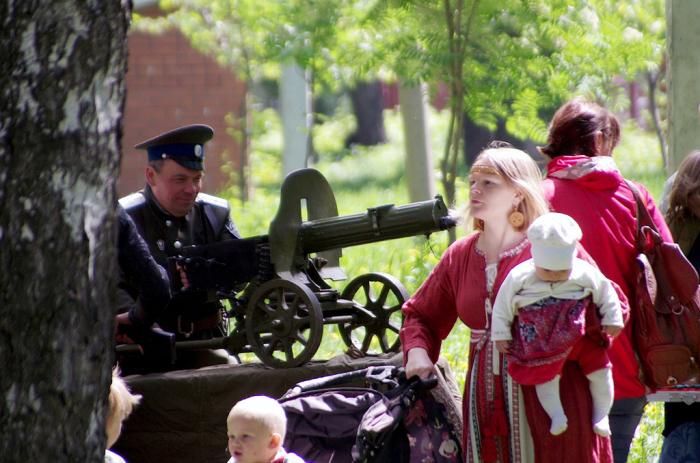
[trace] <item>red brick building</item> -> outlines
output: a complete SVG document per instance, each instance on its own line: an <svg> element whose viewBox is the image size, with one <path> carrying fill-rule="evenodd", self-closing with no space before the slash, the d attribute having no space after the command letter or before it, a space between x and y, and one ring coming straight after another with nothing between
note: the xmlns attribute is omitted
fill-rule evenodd
<svg viewBox="0 0 700 463"><path fill-rule="evenodd" d="M121 171L117 186L119 197L144 186L144 171L146 164L146 155L144 151L132 149L134 145L143 140L180 126L195 123L203 123L212 126L215 132L214 139L207 144L206 173L203 191L214 193L222 189L229 181L228 175L222 172L221 166L229 162L237 167L241 152L237 143L227 132L225 117L229 112L239 114L244 101L245 88L232 71L217 64L213 58L196 51L179 31L171 30L159 35L133 30L129 34L128 48L129 52L126 86L127 91L125 108ZM156 1L136 0L133 8L143 15L153 16L161 14Z"/></svg>

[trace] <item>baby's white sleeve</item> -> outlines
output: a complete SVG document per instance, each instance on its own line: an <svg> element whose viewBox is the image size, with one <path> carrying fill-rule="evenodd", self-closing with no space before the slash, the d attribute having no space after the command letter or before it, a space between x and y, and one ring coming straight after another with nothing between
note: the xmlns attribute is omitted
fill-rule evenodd
<svg viewBox="0 0 700 463"><path fill-rule="evenodd" d="M518 290L519 286L512 274L509 274L504 281L499 290L494 303L493 308L491 334L493 341L512 340L511 329L511 325L515 316L516 309L513 303L514 297Z"/></svg>
<svg viewBox="0 0 700 463"><path fill-rule="evenodd" d="M624 327L623 315L620 302L616 292L610 280L601 273L598 269L594 269L595 273L592 277L594 284L592 285L594 289L593 294L593 301L599 309L602 316L601 326L613 326Z"/></svg>

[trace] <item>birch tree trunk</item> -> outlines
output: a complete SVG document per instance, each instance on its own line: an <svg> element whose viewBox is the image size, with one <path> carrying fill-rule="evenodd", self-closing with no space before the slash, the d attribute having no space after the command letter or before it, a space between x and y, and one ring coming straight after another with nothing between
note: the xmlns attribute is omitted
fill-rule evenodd
<svg viewBox="0 0 700 463"><path fill-rule="evenodd" d="M115 228L114 224L115 184L118 172L126 61L126 34L130 12L127 1L113 0L7 0L0 3L0 245L0 459L4 462L52 461L79 462L100 462L104 460L104 419L112 359L113 297L116 277Z"/></svg>
<svg viewBox="0 0 700 463"><path fill-rule="evenodd" d="M430 136L427 115L427 89L425 84L410 85L400 81L399 86L399 94L400 108L403 124L406 151L405 166L410 201L414 202L432 199L435 195L435 176L432 150L430 144Z"/></svg>

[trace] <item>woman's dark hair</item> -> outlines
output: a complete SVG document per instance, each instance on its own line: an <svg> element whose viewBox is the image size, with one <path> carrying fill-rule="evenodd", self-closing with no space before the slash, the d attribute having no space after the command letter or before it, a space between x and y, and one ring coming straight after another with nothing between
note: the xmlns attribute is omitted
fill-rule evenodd
<svg viewBox="0 0 700 463"><path fill-rule="evenodd" d="M680 163L669 197L669 207L666 216L666 221L670 224L674 222L681 223L694 217L698 206L698 196L700 196L700 149L692 152Z"/></svg>
<svg viewBox="0 0 700 463"><path fill-rule="evenodd" d="M550 124L549 134L546 146L540 148L541 153L552 158L567 155L584 155L592 157L598 154L595 143L595 136L597 132L601 132L607 141L611 143L611 150L618 144L620 136L620 128L617 118L608 110L595 103L577 98L566 103L557 110Z"/></svg>

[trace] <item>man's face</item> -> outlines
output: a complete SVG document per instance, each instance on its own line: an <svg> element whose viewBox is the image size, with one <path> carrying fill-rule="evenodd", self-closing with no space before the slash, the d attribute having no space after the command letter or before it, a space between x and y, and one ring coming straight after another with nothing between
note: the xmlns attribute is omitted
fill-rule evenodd
<svg viewBox="0 0 700 463"><path fill-rule="evenodd" d="M203 172L186 168L171 159L165 159L159 173L154 168L149 165L146 169L146 179L152 190L155 197L160 205L168 212L176 217L183 217L190 211L201 188Z"/></svg>
<svg viewBox="0 0 700 463"><path fill-rule="evenodd" d="M274 456L279 448L280 440L279 435L271 433L265 426L257 421L237 416L229 419L227 424L228 444L228 449L236 463L268 463Z"/></svg>

